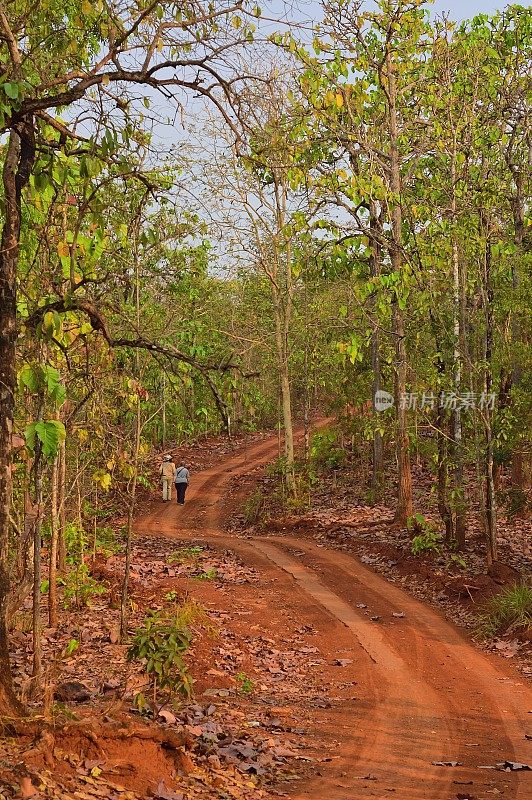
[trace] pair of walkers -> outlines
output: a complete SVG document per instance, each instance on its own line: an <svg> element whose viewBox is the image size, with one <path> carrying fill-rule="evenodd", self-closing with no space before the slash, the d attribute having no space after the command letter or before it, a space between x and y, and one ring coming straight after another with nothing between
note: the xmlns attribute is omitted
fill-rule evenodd
<svg viewBox="0 0 532 800"><path fill-rule="evenodd" d="M163 501L171 501L172 497L172 484L176 486L177 503L181 505L185 504L185 495L189 483L190 473L184 464L177 468L170 455L166 455L160 468L160 474L162 487Z"/></svg>

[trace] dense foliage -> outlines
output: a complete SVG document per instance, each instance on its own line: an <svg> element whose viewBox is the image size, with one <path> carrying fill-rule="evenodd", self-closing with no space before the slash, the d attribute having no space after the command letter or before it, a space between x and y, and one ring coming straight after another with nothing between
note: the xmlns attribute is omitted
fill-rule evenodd
<svg viewBox="0 0 532 800"><path fill-rule="evenodd" d="M286 447L283 468L289 491L298 494L292 421L308 426L311 414L343 416L346 430L372 462L371 485L375 499L387 488L386 463L397 464L397 522L417 532L409 460L414 447L433 476L446 541L464 549L472 504L479 501L489 566L497 560L497 508L501 469L512 474L505 502L522 509L531 480L530 262L528 66L530 62L530 11L517 5L458 25L447 19L432 21L422 0L380 0L369 8L356 0L326 0L311 42L296 29L263 36L259 9L241 3L83 2L29 4L19 0L0 10L0 119L4 185L0 274L0 362L2 433L0 440L0 713L19 709L10 684L6 630L10 618L33 585L36 611L39 607L41 535L48 550L50 625L57 625L57 574L82 567L89 535L110 513L127 510L130 534L137 484L148 482L148 453L211 432L234 433L282 424ZM203 96L210 110L197 103L192 110L205 126L201 148L167 145L166 117L181 109L187 91ZM34 620L35 678L39 681L39 619ZM247 65L262 63L258 75Z"/></svg>

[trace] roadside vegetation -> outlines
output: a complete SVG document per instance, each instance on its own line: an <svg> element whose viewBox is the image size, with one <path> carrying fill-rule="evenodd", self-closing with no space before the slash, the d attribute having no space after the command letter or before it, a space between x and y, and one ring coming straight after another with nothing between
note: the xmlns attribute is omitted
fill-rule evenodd
<svg viewBox="0 0 532 800"><path fill-rule="evenodd" d="M170 613L157 607L134 634L134 519L156 485L159 455L219 436L230 443L267 429L278 434L278 458L268 471L268 499L257 489L244 505L245 524L260 525L278 507L295 516L314 509L326 475L335 489L349 473L368 508L386 503L414 558L444 558L443 569L452 574L477 557L491 576L500 572L501 538L530 518L532 475L529 170L530 140L528 102L532 13L520 5L459 22L433 17L422 0L324 0L312 36L300 21L266 20L254 2L90 2L17 2L1 8L0 152L2 175L0 276L0 717L20 718L50 684L45 644L71 614L87 615L101 602L120 614L117 641L146 666L152 711L172 693L192 694L187 662L192 624L186 605ZM530 623L530 588L524 583L492 599L485 631L522 630ZM209 562L199 545L175 552L165 568L189 569L197 587L223 582L218 565ZM13 681L18 662L17 625L31 635L31 665L24 684ZM241 672L240 693L252 694L253 680Z"/></svg>

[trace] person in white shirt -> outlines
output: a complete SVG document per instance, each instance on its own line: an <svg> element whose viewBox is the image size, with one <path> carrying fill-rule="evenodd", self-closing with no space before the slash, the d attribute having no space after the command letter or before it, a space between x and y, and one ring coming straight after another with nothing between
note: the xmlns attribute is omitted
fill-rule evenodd
<svg viewBox="0 0 532 800"><path fill-rule="evenodd" d="M160 473L162 488L163 502L171 501L172 485L175 479L176 468L171 455L165 455L160 468Z"/></svg>

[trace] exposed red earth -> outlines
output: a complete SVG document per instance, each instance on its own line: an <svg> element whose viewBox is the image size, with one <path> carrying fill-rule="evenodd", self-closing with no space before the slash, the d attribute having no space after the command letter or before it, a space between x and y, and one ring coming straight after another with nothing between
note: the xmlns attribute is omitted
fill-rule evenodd
<svg viewBox="0 0 532 800"><path fill-rule="evenodd" d="M505 771L494 767L505 762L528 764L532 761L532 743L526 736L532 729L532 692L522 676L497 657L481 653L462 632L436 612L362 565L356 558L293 536L263 535L252 538L229 535L223 531L223 499L231 480L276 457L277 440L272 439L251 445L218 465L195 474L184 508L173 504L155 504L137 523L136 532L186 541L205 541L211 548L234 551L245 565L256 569L260 581L247 591L250 633L297 628L315 631L314 644L322 657L313 674L327 702L317 703L312 692L283 695L282 683L275 703L286 717L303 723L309 735L301 741L302 755L311 758L300 779L278 786L288 797L339 800L394 797L412 800L501 797L522 800L532 797L532 771L522 770ZM243 592L225 596L228 614L239 606Z"/></svg>

